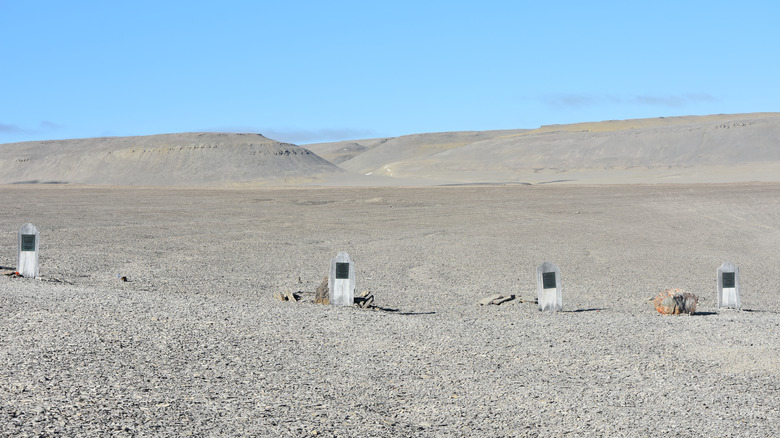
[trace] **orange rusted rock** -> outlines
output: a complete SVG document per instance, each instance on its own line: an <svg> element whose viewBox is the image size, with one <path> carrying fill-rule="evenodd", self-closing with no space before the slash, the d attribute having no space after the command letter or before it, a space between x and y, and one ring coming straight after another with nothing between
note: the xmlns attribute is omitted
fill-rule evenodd
<svg viewBox="0 0 780 438"><path fill-rule="evenodd" d="M683 313L694 314L699 299L693 294L680 289L669 289L660 293L652 300L657 311L662 314L681 314Z"/></svg>

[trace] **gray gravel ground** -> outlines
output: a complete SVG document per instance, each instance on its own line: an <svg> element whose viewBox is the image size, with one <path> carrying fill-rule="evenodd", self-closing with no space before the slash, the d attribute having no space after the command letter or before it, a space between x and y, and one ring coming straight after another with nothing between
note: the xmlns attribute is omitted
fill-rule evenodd
<svg viewBox="0 0 780 438"><path fill-rule="evenodd" d="M195 189L134 189L57 186L0 186L0 266L15 268L17 229L27 221L41 230L41 280L0 277L0 435L11 436L628 436L780 436L780 184L735 185L611 186L522 186L425 188ZM338 251L348 251L356 264L358 291L371 290L380 309L342 308L313 304L313 293ZM499 306L478 306L479 299L497 293L535 298L535 267L548 259L562 270L564 312L540 313L532 302L516 300ZM715 272L724 260L740 266L743 311L716 309ZM661 316L648 300L660 291L675 286L700 296L697 316ZM302 291L303 302L278 302L271 295L283 290Z"/></svg>

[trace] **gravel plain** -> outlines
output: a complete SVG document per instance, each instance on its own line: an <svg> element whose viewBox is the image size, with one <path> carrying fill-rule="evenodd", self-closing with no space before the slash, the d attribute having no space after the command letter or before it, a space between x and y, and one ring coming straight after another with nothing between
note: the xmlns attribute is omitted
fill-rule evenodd
<svg viewBox="0 0 780 438"><path fill-rule="evenodd" d="M0 276L0 435L7 436L587 436L721 436L766 437L780 434L780 184L591 186L525 185L406 188L274 188L236 189L83 187L64 185L0 186L0 266L15 269L17 230L28 221L40 229L40 280ZM315 305L312 296L338 251L347 251L355 262L358 291L372 292L377 309ZM559 265L562 274L563 312L543 313L536 308L536 267L546 260ZM743 310L716 309L716 269L726 260L740 266ZM660 316L649 301L661 290L679 287L700 296L697 315ZM479 306L479 300L491 294L511 294L519 298L498 306ZM285 290L300 292L300 302L279 302L272 295Z"/></svg>

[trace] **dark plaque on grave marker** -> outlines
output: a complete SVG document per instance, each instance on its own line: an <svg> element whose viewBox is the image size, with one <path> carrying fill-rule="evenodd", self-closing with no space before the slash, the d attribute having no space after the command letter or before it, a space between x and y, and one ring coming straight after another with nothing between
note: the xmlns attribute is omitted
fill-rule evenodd
<svg viewBox="0 0 780 438"><path fill-rule="evenodd" d="M335 279L349 279L349 265L351 264L347 263L337 262L336 265L336 270Z"/></svg>
<svg viewBox="0 0 780 438"><path fill-rule="evenodd" d="M556 280L556 276L555 272L544 272L546 273L542 273L543 290L544 289L552 289L557 288Z"/></svg>
<svg viewBox="0 0 780 438"><path fill-rule="evenodd" d="M35 251L36 237L34 234L21 234L21 251Z"/></svg>
<svg viewBox="0 0 780 438"><path fill-rule="evenodd" d="M735 272L723 272L722 275L722 288L726 289L727 288L734 288L736 287L735 276Z"/></svg>

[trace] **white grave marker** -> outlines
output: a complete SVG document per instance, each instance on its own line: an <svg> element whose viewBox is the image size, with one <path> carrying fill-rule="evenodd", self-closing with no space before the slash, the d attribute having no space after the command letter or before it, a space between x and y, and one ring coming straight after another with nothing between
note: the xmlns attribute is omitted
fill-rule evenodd
<svg viewBox="0 0 780 438"><path fill-rule="evenodd" d="M538 300L539 311L558 311L562 310L562 297L561 290L560 269L555 265L549 262L545 262L537 268Z"/></svg>
<svg viewBox="0 0 780 438"><path fill-rule="evenodd" d="M24 277L36 278L39 274L39 233L37 229L34 225L27 223L20 228L18 235L18 253L17 272Z"/></svg>
<svg viewBox="0 0 780 438"><path fill-rule="evenodd" d="M740 309L741 305L740 300L739 277L739 270L737 266L729 262L725 262L717 269L717 292L718 308L724 307Z"/></svg>
<svg viewBox="0 0 780 438"><path fill-rule="evenodd" d="M346 306L353 305L354 301L355 281L354 265L347 252L340 252L331 262L329 278L329 299L331 305Z"/></svg>

